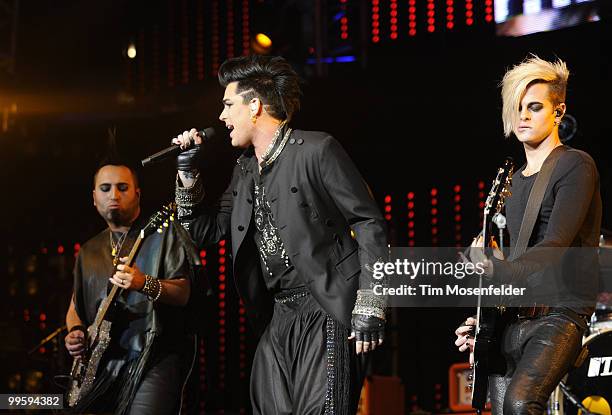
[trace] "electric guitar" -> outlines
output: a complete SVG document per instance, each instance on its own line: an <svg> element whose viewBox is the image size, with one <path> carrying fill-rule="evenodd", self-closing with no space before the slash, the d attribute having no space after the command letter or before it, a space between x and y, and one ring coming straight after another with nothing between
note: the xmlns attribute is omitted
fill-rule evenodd
<svg viewBox="0 0 612 415"><path fill-rule="evenodd" d="M471 405L479 414L485 408L488 392L488 378L500 357L498 340L502 329L500 307L486 307L482 305L482 299L479 294L477 309L477 324L475 328L474 355L474 362L471 368L472 372L470 376L472 397ZM494 217L501 212L506 197L510 195L510 187L514 164L511 158L507 158L499 169L485 203L484 209L482 235L485 249L496 245L493 231ZM479 288L482 288L482 274L479 278Z"/></svg>
<svg viewBox="0 0 612 415"><path fill-rule="evenodd" d="M117 297L123 290L114 284L107 296L101 303L94 321L87 329L86 348L84 354L74 359L70 376L71 380L67 395L67 402L70 407L74 407L92 388L101 359L110 342L110 332L112 323L109 313ZM162 233L164 228L168 228L168 221L174 221L175 204L171 203L163 207L150 218L147 224L140 232L130 251L127 262L128 266L132 266L144 239L149 235L155 232Z"/></svg>

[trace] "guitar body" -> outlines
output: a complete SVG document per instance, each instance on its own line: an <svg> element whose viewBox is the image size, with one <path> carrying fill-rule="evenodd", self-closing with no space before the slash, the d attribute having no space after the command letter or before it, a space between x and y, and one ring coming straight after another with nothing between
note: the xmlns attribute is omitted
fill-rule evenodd
<svg viewBox="0 0 612 415"><path fill-rule="evenodd" d="M67 396L68 403L70 407L74 407L92 388L101 359L111 341L110 332L112 323L108 320L103 320L97 329L93 324L88 327L88 338L91 339L86 352L82 357L74 360L71 372L72 381Z"/></svg>
<svg viewBox="0 0 612 415"><path fill-rule="evenodd" d="M478 300L477 321L474 337L474 362L472 366L471 380L472 396L472 407L480 413L485 407L488 396L488 376L495 373L503 374L505 370L505 360L501 353L500 342L505 326L506 316L502 314L503 306L483 305L480 296ZM511 158L507 158L498 172L486 201L483 218L483 228L482 235L485 247L491 247L495 245L492 229L494 215L501 212L505 198L510 194L509 189L514 165ZM480 286L482 286L482 276L480 276Z"/></svg>
<svg viewBox="0 0 612 415"><path fill-rule="evenodd" d="M474 363L472 369L472 407L478 410L484 410L488 396L488 379L490 374L494 373L498 370L500 361L504 360L500 350L499 338L503 329L501 322L501 316L498 308L492 307L481 307L479 322L475 339L474 356Z"/></svg>

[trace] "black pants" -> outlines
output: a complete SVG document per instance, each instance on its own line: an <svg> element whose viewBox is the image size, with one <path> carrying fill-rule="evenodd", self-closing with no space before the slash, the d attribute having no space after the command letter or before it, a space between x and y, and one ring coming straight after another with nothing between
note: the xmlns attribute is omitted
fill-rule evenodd
<svg viewBox="0 0 612 415"><path fill-rule="evenodd" d="M506 375L490 376L489 381L493 415L530 414L543 414L550 395L559 382L572 366L582 348L582 337L587 325L578 324L570 317L561 313L548 315L534 319L520 320L506 327L502 340L502 349L507 365Z"/></svg>
<svg viewBox="0 0 612 415"><path fill-rule="evenodd" d="M338 414L342 415L355 413L363 378L361 367L363 362L357 361L354 350L354 343L348 341L349 331L325 313L312 296L308 296L282 304L276 302L272 319L259 342L254 358L250 386L253 413L266 415L287 414L303 415L308 414Z"/></svg>

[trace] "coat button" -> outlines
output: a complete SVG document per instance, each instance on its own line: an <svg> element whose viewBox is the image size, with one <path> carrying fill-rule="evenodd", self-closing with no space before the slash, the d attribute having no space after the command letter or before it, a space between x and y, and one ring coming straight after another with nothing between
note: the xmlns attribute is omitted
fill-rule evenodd
<svg viewBox="0 0 612 415"><path fill-rule="evenodd" d="M289 141L290 144L295 144L296 140L293 138L292 137Z"/></svg>
<svg viewBox="0 0 612 415"><path fill-rule="evenodd" d="M297 140L298 145L302 145L304 142L305 141L301 138Z"/></svg>
<svg viewBox="0 0 612 415"><path fill-rule="evenodd" d="M237 196L237 191L236 190L232 190L234 191L232 192L234 196Z"/></svg>
<svg viewBox="0 0 612 415"><path fill-rule="evenodd" d="M248 204L252 204L252 199L248 198L247 201Z"/></svg>
<svg viewBox="0 0 612 415"><path fill-rule="evenodd" d="M298 191L299 190L295 187L291 187L290 190L292 193L297 193Z"/></svg>
<svg viewBox="0 0 612 415"><path fill-rule="evenodd" d="M330 219L326 219L325 223L328 227L332 227L334 224L332 220Z"/></svg>
<svg viewBox="0 0 612 415"><path fill-rule="evenodd" d="M244 226L240 225L239 225L237 229L240 231L243 231L244 230Z"/></svg>

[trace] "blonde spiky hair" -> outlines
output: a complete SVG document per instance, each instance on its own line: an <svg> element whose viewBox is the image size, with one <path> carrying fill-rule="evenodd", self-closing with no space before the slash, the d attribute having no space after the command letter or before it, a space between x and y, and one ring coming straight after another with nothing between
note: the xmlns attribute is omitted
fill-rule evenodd
<svg viewBox="0 0 612 415"><path fill-rule="evenodd" d="M502 117L504 128L504 133L506 137L510 136L519 122L520 113L519 110L521 100L527 88L532 84L541 82L549 85L549 97L555 106L565 101L567 83L569 76L569 71L565 62L559 59L555 62L546 61L533 54L533 55L514 67L505 74L501 83L502 89L502 98L503 102Z"/></svg>

